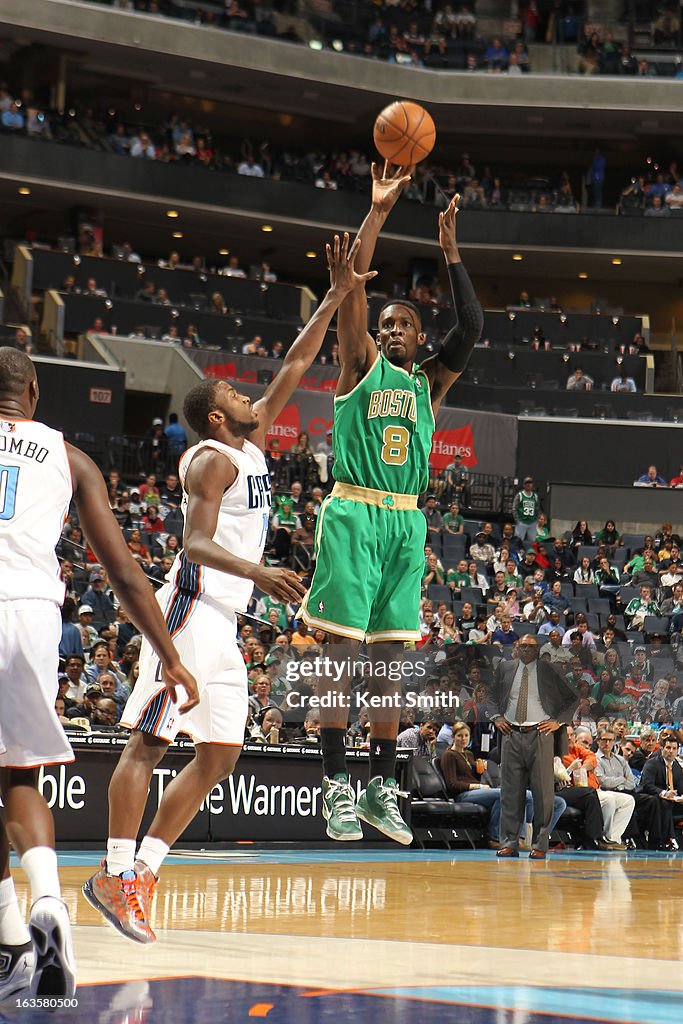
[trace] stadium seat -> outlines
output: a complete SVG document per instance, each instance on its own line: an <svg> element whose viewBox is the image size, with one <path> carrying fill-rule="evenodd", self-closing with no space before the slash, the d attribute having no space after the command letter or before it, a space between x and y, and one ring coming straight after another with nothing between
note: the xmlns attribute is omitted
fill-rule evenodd
<svg viewBox="0 0 683 1024"><path fill-rule="evenodd" d="M660 617L652 616L646 616L644 620L644 630L645 634L651 634L655 633L668 636L670 620L669 616Z"/></svg>
<svg viewBox="0 0 683 1024"><path fill-rule="evenodd" d="M464 519L464 530L466 535L473 539L482 528L482 522L469 519Z"/></svg>
<svg viewBox="0 0 683 1024"><path fill-rule="evenodd" d="M598 614L589 612L586 615L586 619L588 626L589 631L595 634L599 631L600 627L599 618Z"/></svg>
<svg viewBox="0 0 683 1024"><path fill-rule="evenodd" d="M619 594L622 605L625 609L632 599L640 596L640 591L638 587L628 586L621 586Z"/></svg>
<svg viewBox="0 0 683 1024"><path fill-rule="evenodd" d="M442 778L432 762L425 757L414 756L411 766L411 827L419 845L424 846L424 840L438 839L450 848L452 840L465 839L474 849L477 839L481 838L489 817L487 810L482 806L470 803L458 803L447 796Z"/></svg>
<svg viewBox="0 0 683 1024"><path fill-rule="evenodd" d="M468 587L462 587L460 593L460 597L461 601L470 601L475 607L484 603L484 593L480 588Z"/></svg>
<svg viewBox="0 0 683 1024"><path fill-rule="evenodd" d="M597 615L604 615L605 617L610 614L611 608L610 601L605 598L590 598L587 603L588 611Z"/></svg>
<svg viewBox="0 0 683 1024"><path fill-rule="evenodd" d="M425 542L425 546L431 546L432 550L438 557L442 557L443 549L442 534L429 534L428 532Z"/></svg>
<svg viewBox="0 0 683 1024"><path fill-rule="evenodd" d="M578 612L587 613L587 602L585 598L576 596L578 597L572 597L568 599L574 613Z"/></svg>
<svg viewBox="0 0 683 1024"><path fill-rule="evenodd" d="M579 560L584 557L589 557L592 561L597 556L598 546L594 545L584 545L580 545L577 553L577 557Z"/></svg>
<svg viewBox="0 0 683 1024"><path fill-rule="evenodd" d="M570 581L566 582L561 582L561 593L565 598L570 599L574 596L574 586L573 582Z"/></svg>
<svg viewBox="0 0 683 1024"><path fill-rule="evenodd" d="M643 632L636 630L626 630L626 637L628 641L632 641L637 644L643 644L645 641L645 635Z"/></svg>
<svg viewBox="0 0 683 1024"><path fill-rule="evenodd" d="M442 537L442 550L445 557L449 557L456 560L465 556L467 545L467 538L465 534L453 535L445 533Z"/></svg>
<svg viewBox="0 0 683 1024"><path fill-rule="evenodd" d="M537 627L534 623L518 621L513 622L513 629L517 632L520 637L526 635L531 635L535 636L537 633Z"/></svg>
<svg viewBox="0 0 683 1024"><path fill-rule="evenodd" d="M643 547L644 539L644 534L630 534L626 533L622 535L623 546L628 549L631 554L633 551Z"/></svg>
<svg viewBox="0 0 683 1024"><path fill-rule="evenodd" d="M427 590L427 595L430 601L435 605L442 602L446 602L450 610L452 602L452 591L446 585L430 584Z"/></svg>

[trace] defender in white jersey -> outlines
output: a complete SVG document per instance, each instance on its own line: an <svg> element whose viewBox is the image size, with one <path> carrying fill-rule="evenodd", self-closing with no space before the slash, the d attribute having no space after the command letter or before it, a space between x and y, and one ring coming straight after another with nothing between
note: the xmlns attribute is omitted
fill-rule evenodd
<svg viewBox="0 0 683 1024"><path fill-rule="evenodd" d="M168 785L147 836L142 840L135 863L136 839L145 808L152 774L181 725L158 679L157 661L149 648L142 648L139 678L121 719L133 730L109 787L110 825L106 862L84 886L85 898L126 936L140 942L155 941L148 920L155 876L166 853L187 826L212 788L233 772L242 747L248 707L246 665L236 642L236 612L246 609L255 583L263 592L283 602L298 602L304 593L300 578L292 570L261 567L272 495L264 455L266 435L318 353L332 317L347 293L375 274L355 275L354 264L357 245L349 253L348 234L342 245L335 235L334 250L327 246L331 286L315 314L292 345L278 374L255 405L225 381L207 380L193 388L184 401L184 418L203 440L182 456L180 466L185 518L184 544L158 597L175 644L198 679L201 701L181 722L195 741L195 758ZM121 876L135 869L141 917L113 900Z"/></svg>
<svg viewBox="0 0 683 1024"><path fill-rule="evenodd" d="M200 683L201 701L192 712L180 719L157 677L158 662L150 646L143 641L140 658L140 675L121 717L121 724L172 742L181 728L197 743L214 743L241 748L248 708L245 662L236 644L236 612L247 610L254 581L189 560L185 548L176 557L164 587L156 594L173 639L183 659L193 665L193 671ZM246 437L241 450L215 438L208 438L186 451L180 459L179 474L183 488L182 509L187 520L189 509L189 497L186 485L188 471L201 452L219 453L218 464L234 475L234 480L221 495L213 542L246 562L259 567L268 530L271 495L270 480L263 452Z"/></svg>
<svg viewBox="0 0 683 1024"><path fill-rule="evenodd" d="M0 1002L29 985L34 996L71 998L76 987L68 911L61 900L51 812L37 788L39 766L74 761L74 755L55 712L61 620L59 609L65 594L55 550L72 498L76 503L83 528L133 618L153 642L163 664L163 686L171 701L175 698L175 684L183 685L189 697L181 712L193 707L197 699L195 680L182 668L160 611L153 601L150 585L132 559L110 508L102 476L88 457L65 443L62 434L32 419L39 396L34 363L22 352L0 347L0 788L4 809L4 824L0 824ZM29 878L33 900L28 931L20 913L9 873L9 841L14 847Z"/></svg>

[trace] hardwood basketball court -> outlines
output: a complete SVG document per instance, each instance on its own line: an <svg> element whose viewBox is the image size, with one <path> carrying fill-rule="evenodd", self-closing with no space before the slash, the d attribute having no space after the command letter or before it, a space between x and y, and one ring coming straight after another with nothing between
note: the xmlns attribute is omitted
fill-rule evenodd
<svg viewBox="0 0 683 1024"><path fill-rule="evenodd" d="M78 1008L53 1011L48 1020L125 1024L235 1021L257 1016L279 1024L349 1019L376 1024L456 1021L462 1024L524 1024L579 1021L673 1024L682 1017L683 896L680 855L558 853L543 862L497 860L490 851L462 852L329 848L310 850L262 850L242 846L214 854L189 851L171 856L163 867L152 923L159 942L141 947L117 935L86 903L79 888L99 862L94 853L61 853L64 896L72 916L79 973ZM1 1020L44 1021L46 1013L5 1005ZM22 871L14 871L21 908L28 911L28 890Z"/></svg>

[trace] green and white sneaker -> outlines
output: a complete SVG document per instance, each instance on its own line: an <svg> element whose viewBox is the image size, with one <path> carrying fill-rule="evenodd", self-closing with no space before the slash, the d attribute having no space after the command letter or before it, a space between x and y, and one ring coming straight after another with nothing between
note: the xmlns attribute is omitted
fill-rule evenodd
<svg viewBox="0 0 683 1024"><path fill-rule="evenodd" d="M354 792L350 784L348 775L344 773L338 773L332 778L325 776L322 781L322 813L327 822L326 832L331 839L342 841L353 841L363 839L363 834L354 805Z"/></svg>
<svg viewBox="0 0 683 1024"><path fill-rule="evenodd" d="M410 845L413 840L412 832L402 818L398 808L397 798L410 796L399 790L395 779L388 779L385 783L380 775L370 780L366 789L361 792L355 808L358 817L392 839L403 845Z"/></svg>

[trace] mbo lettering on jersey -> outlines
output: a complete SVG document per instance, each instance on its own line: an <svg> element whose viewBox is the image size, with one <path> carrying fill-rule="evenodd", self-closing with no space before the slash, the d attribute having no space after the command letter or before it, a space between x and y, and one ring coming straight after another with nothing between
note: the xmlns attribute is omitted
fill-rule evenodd
<svg viewBox="0 0 683 1024"><path fill-rule="evenodd" d="M247 478L248 498L248 507L250 510L270 507L272 503L272 499L270 478L269 474L257 475L248 474Z"/></svg>
<svg viewBox="0 0 683 1024"><path fill-rule="evenodd" d="M395 417L406 418L416 423L416 401L414 392L408 389L387 389L371 391L368 408L368 419L379 417Z"/></svg>
<svg viewBox="0 0 683 1024"><path fill-rule="evenodd" d="M24 438L19 438L12 434L6 434L0 433L0 453L6 453L34 460L39 463L43 463L50 452L47 448L41 447L34 441L28 441Z"/></svg>

